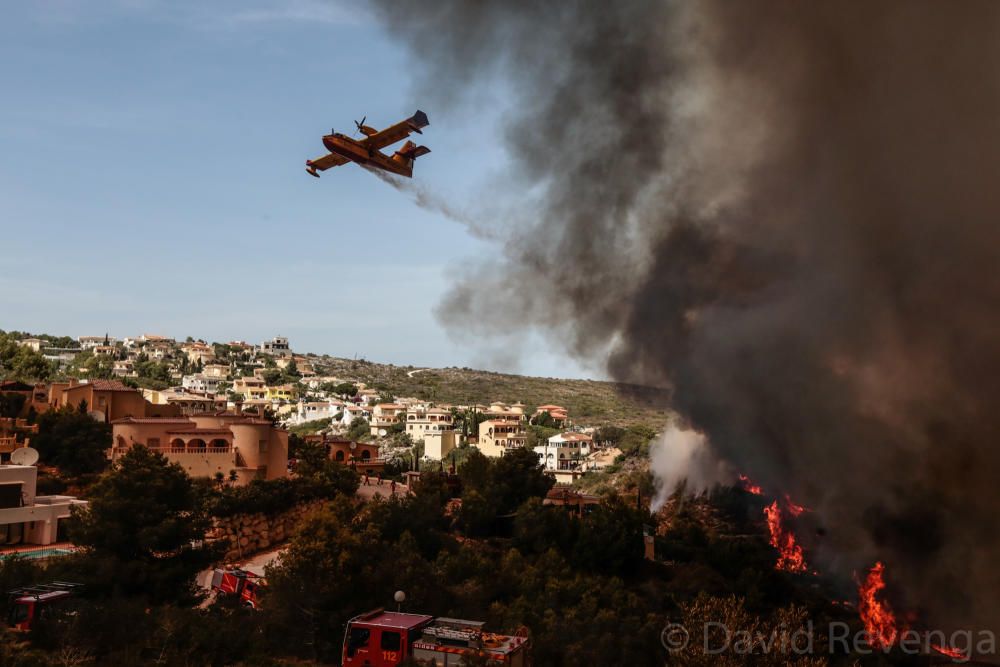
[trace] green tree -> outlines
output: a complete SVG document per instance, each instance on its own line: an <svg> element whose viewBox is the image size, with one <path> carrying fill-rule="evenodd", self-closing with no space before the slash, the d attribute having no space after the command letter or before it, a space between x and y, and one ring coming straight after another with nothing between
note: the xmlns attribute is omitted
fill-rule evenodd
<svg viewBox="0 0 1000 667"><path fill-rule="evenodd" d="M40 432L31 440L33 445L39 452L42 462L58 467L62 473L75 476L99 472L107 468L107 451L112 445L111 425L96 421L86 413L86 406L83 412L71 407L66 407L58 410L50 410L39 415L36 421Z"/></svg>
<svg viewBox="0 0 1000 667"><path fill-rule="evenodd" d="M347 439L358 441L367 439L370 435L370 425L368 420L359 417L353 420L346 435Z"/></svg>
<svg viewBox="0 0 1000 667"><path fill-rule="evenodd" d="M548 411L541 411L538 415L533 418L532 423L538 426L550 428L555 428L555 420L551 416Z"/></svg>
<svg viewBox="0 0 1000 667"><path fill-rule="evenodd" d="M181 466L138 444L117 461L113 469L99 480L88 493L89 505L83 509L76 509L70 524L70 538L85 549L83 560L93 588L99 593L146 597L156 603L193 604L199 597L193 576L216 556L210 549L192 546L204 537L208 523L191 480Z"/></svg>
<svg viewBox="0 0 1000 667"><path fill-rule="evenodd" d="M48 379L52 373L53 367L42 354L31 349L17 344L21 337L0 332L0 378L11 378L27 382Z"/></svg>
<svg viewBox="0 0 1000 667"><path fill-rule="evenodd" d="M324 384L322 388L325 391L333 393L343 398L349 398L357 395L358 389L357 385L349 382L343 382L338 384L328 383Z"/></svg>
<svg viewBox="0 0 1000 667"><path fill-rule="evenodd" d="M20 416L28 397L24 393L4 392L0 394L0 417L11 418L15 418Z"/></svg>
<svg viewBox="0 0 1000 667"><path fill-rule="evenodd" d="M274 635L282 637L282 643L312 660L338 662L344 622L360 610L373 607L379 602L378 588L371 585L376 581L375 566L387 556L381 547L378 529L370 524L355 525L353 521L357 510L352 500L345 498L303 520L295 537L276 566L268 567L266 573L268 581L267 604L264 608L265 620Z"/></svg>

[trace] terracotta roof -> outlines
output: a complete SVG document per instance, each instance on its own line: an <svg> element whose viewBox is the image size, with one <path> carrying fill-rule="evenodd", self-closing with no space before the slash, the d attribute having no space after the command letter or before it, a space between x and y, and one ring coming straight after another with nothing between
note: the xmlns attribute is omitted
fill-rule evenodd
<svg viewBox="0 0 1000 667"><path fill-rule="evenodd" d="M567 432L552 437L560 437L564 441L574 441L593 440L590 436L580 433L572 432Z"/></svg>
<svg viewBox="0 0 1000 667"><path fill-rule="evenodd" d="M149 417L145 418L126 417L114 420L113 419L112 424L127 423L135 423L139 424L148 423L168 423L189 424L193 423L190 419L183 417Z"/></svg>
<svg viewBox="0 0 1000 667"><path fill-rule="evenodd" d="M118 391L137 392L138 390L128 386L119 381L113 380L93 380L88 382L66 387L66 391L77 389L81 387L91 387L96 391Z"/></svg>
<svg viewBox="0 0 1000 667"><path fill-rule="evenodd" d="M34 389L34 385L30 385L16 380L10 380L6 381L0 381L0 391L9 391L16 392L31 391Z"/></svg>
<svg viewBox="0 0 1000 667"><path fill-rule="evenodd" d="M190 428L175 430L168 430L167 434L223 434L232 435L232 433L229 429L219 428L214 429L212 428L206 428L196 427L194 428Z"/></svg>

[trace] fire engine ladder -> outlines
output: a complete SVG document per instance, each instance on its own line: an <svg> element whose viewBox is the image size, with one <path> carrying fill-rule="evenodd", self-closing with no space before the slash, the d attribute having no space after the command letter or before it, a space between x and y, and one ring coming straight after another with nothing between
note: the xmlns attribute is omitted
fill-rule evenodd
<svg viewBox="0 0 1000 667"><path fill-rule="evenodd" d="M445 625L431 625L423 629L424 634L441 640L445 640L463 642L470 646L477 645L481 640L482 636L481 623L479 624L469 624L472 626L458 627L449 627Z"/></svg>
<svg viewBox="0 0 1000 667"><path fill-rule="evenodd" d="M8 596L15 597L29 596L36 597L48 593L63 591L71 591L82 587L82 584L69 582L58 581L54 581L49 584L39 584L15 589L8 592Z"/></svg>

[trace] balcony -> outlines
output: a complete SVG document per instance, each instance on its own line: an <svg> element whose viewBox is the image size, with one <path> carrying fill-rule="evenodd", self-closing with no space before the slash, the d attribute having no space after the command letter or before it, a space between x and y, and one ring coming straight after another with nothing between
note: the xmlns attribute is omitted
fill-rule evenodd
<svg viewBox="0 0 1000 667"><path fill-rule="evenodd" d="M25 447L26 443L18 441L17 436L12 436L8 437L0 437L0 453L4 454L8 454L19 448Z"/></svg>

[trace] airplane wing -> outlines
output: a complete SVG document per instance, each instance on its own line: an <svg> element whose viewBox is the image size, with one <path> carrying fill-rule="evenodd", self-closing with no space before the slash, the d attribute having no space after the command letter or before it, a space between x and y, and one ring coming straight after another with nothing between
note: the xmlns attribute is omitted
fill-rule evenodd
<svg viewBox="0 0 1000 667"><path fill-rule="evenodd" d="M422 133L420 129L429 125L428 118L424 112L417 110L415 114L411 117L369 136L360 142L367 147L376 150L395 143L407 137L412 132Z"/></svg>
<svg viewBox="0 0 1000 667"><path fill-rule="evenodd" d="M319 177L318 171L324 171L330 168L345 164L351 160L334 153L328 153L327 155L313 160L306 160L306 171L315 177Z"/></svg>

